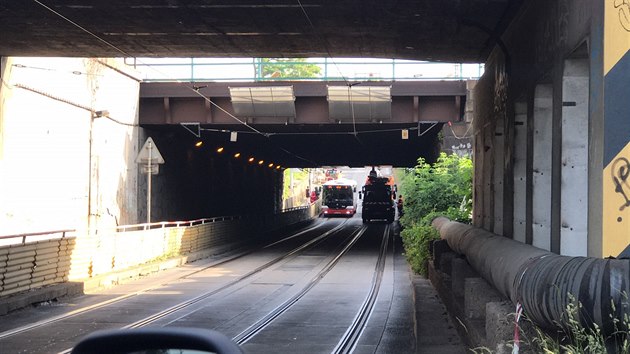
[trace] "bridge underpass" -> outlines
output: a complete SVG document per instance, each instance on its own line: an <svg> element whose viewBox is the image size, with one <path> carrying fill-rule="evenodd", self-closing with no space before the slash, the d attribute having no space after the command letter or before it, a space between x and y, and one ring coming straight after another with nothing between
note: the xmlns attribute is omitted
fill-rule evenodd
<svg viewBox="0 0 630 354"><path fill-rule="evenodd" d="M204 141L204 149L227 148L229 153L242 153L244 158L251 156L286 167L297 167L391 165L398 167L412 167L420 157L432 162L440 151L438 136L444 122L460 122L463 118L467 92L466 81L440 81L384 82L380 81L351 86L338 82L209 83L199 82L193 85L178 83L142 83L140 89L139 122L145 129L173 137L180 136L183 141L170 141L167 146L174 144L191 145L198 141ZM283 92L273 94L273 88L287 91L287 98L279 97ZM231 90L239 90L237 98L231 96ZM329 88L341 89L332 94Z"/></svg>
<svg viewBox="0 0 630 354"><path fill-rule="evenodd" d="M155 182L160 196L154 203L152 214L159 220L186 220L218 215L246 214L256 212L272 213L281 209L282 171L286 168L315 168L325 166L342 166L357 167L387 165L398 167L413 167L419 158L434 162L440 150L439 134L444 122L462 121L467 92L465 81L413 81L409 82L377 82L361 85L360 90L333 103L328 87L341 88L341 94L350 93L353 88L338 82L324 82L222 83L198 82L193 85L178 83L142 83L140 87L139 123L147 136L151 136L167 161ZM279 88L290 94L283 101L282 92L273 95L272 88ZM233 89L247 90L237 98L230 95ZM384 93L372 93L383 88ZM408 135L403 139L403 129Z"/></svg>
<svg viewBox="0 0 630 354"><path fill-rule="evenodd" d="M351 31L347 20L350 9L339 11L338 4L325 8L313 3L315 21L310 25L299 6L282 3L278 15L286 14L292 7L300 16L284 16L298 21L294 42L283 29L274 27L281 17L266 17L254 11L274 12L267 7L220 13L227 19L221 30L210 30L195 16L177 6L152 8L157 18L186 22L206 29L198 34L213 38L204 49L210 55L239 54L238 48L247 48L247 53L275 56L332 55L344 54L442 60L455 59L486 62L486 71L475 90L474 136L475 174L474 225L507 238L565 255L600 257L619 254L628 243L629 219L627 173L630 101L624 99L629 74L627 4L607 1L547 2L539 0L531 2L513 1L464 3L456 1L434 6L428 1L413 2L406 7L389 8L362 6L361 18L367 19ZM114 48L93 41L90 36L48 11L28 2L5 5L6 32L11 33L10 46L0 52L3 56L19 54L67 54L115 52ZM143 27L138 22L127 21L128 27L106 19L93 25L93 30L134 55L167 55L188 44L191 52L202 47L191 39L191 32L171 21L170 32L155 31L156 23ZM33 23L56 24L61 32L46 45L25 39ZM79 18L102 18L85 14L105 13L108 8L78 7L59 1L56 9ZM339 21L339 31L324 18L331 14ZM137 53L132 51L142 35L146 44ZM278 34L283 40L257 41ZM78 41L68 41L70 34L78 35ZM220 24L220 18L207 13L209 17ZM165 46L170 38L176 38L171 47ZM251 19L271 19L262 24ZM143 6L128 10L137 14ZM231 22L237 15L242 21Z"/></svg>

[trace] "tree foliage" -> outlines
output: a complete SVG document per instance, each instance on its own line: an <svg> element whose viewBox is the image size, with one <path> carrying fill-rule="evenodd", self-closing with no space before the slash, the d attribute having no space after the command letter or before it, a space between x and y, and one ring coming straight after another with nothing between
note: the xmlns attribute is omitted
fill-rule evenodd
<svg viewBox="0 0 630 354"><path fill-rule="evenodd" d="M427 272L427 262L430 258L429 249L429 243L440 238L438 233L431 225L431 221L438 216L445 216L452 220L463 222L470 222L472 209L472 183L473 163L469 158L446 154L442 153L433 165L420 158L417 165L412 169L408 170L401 175L400 192L405 198L404 215L400 220L403 230L401 234L404 243L406 256L414 271L425 276Z"/></svg>
<svg viewBox="0 0 630 354"><path fill-rule="evenodd" d="M317 65L306 62L306 58L262 58L260 64L260 70L262 78L316 78L321 72L321 68Z"/></svg>
<svg viewBox="0 0 630 354"><path fill-rule="evenodd" d="M401 221L404 227L410 227L414 224L430 225L431 220L435 217L441 215L446 216L453 220L464 222L470 222L470 217L472 210L472 179L473 165L471 159L454 155L448 155L441 153L437 161L432 165L420 158L417 165L411 170L407 171L402 177L401 192L405 199L405 214Z"/></svg>

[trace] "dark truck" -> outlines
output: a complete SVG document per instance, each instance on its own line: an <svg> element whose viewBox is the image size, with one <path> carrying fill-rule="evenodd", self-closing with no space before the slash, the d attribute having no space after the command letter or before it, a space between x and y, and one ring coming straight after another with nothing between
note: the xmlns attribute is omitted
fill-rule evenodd
<svg viewBox="0 0 630 354"><path fill-rule="evenodd" d="M369 176L366 184L362 189L362 193L358 194L362 201L362 219L364 223L374 220L385 220L390 223L394 221L395 213L394 197L393 196L392 186L388 184L389 179L386 177L379 177Z"/></svg>

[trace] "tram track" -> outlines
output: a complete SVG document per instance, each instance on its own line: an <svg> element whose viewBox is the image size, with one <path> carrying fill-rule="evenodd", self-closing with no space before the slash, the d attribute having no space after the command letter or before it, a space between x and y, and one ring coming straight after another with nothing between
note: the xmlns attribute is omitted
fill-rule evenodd
<svg viewBox="0 0 630 354"><path fill-rule="evenodd" d="M312 277L305 287L304 287L295 295L281 304L272 311L242 332L232 338L236 343L240 345L244 344L267 326L274 320L284 313L299 300L303 297L326 275L359 239L367 229L364 225L348 238L350 238L350 240L314 277Z"/></svg>
<svg viewBox="0 0 630 354"><path fill-rule="evenodd" d="M103 301L68 312L26 325L5 331L0 333L0 340L4 339L26 332L42 327L47 326L84 314L110 306L153 291L165 285L161 283L146 287L134 292ZM212 268L238 259L256 251L256 249L253 249L223 258L204 267L169 280L169 282L175 282L205 271ZM268 248L295 238L317 229L326 223L323 222L316 225L300 231L294 234L269 244L262 247L262 249ZM242 281L242 279L250 276L263 270L265 266L270 266L299 251L303 245L282 256L248 273L234 282ZM345 224L341 224L317 238L318 239L324 235L328 235L333 230L337 231ZM226 288L234 284L226 284ZM313 240L309 244L312 244Z"/></svg>
<svg viewBox="0 0 630 354"><path fill-rule="evenodd" d="M374 274L369 292L362 304L359 311L348 329L344 334L331 354L341 354L352 353L358 342L360 337L364 330L368 322L370 316L374 308L382 281L390 236L390 224L385 229L380 248L377 262L375 267Z"/></svg>
<svg viewBox="0 0 630 354"><path fill-rule="evenodd" d="M346 222L344 222L332 229L304 244L294 249L287 253L268 262L257 268L252 270L215 290L205 293L194 298L171 307L146 318L123 327L124 329L131 328L138 328L143 327L155 322L160 319L198 303L210 297L236 285L249 278L296 254L309 248L320 242L326 238L342 229Z"/></svg>
<svg viewBox="0 0 630 354"><path fill-rule="evenodd" d="M319 281L327 279L322 286L328 287L332 279L338 279L338 275L347 272L345 266L336 267L343 258L342 264L356 264L355 255L359 255L370 248L364 248L373 241L374 246L380 245L375 267L370 276L368 264L361 266L367 271L361 278L368 293L353 320L351 312L347 314L349 326L332 353L350 353L355 347L365 328L375 305L383 274L391 230L389 225L385 227L384 233L380 236L373 232L368 233L369 237L353 248L368 230L377 231L364 225L350 224L351 218L316 233L306 234L320 228L324 223L302 230L280 240L255 249L270 249L271 253L258 254L240 265L241 271L230 266L230 272L235 278L223 278L219 281L211 281L214 271L203 275L203 271L239 258L255 250L226 258L182 275L159 285L150 286L134 293L121 296L24 326L0 333L0 340L41 327L46 327L27 336L53 331L59 333L54 324L60 322L56 327L60 329L67 325L76 326L81 323L98 325L100 314L91 315L97 322L86 322L90 317L68 322L61 321L102 308L108 313L130 314L124 307L133 309L134 304L147 304L143 297L126 305L118 306L113 305L143 294L155 289L166 294L172 290L158 290L162 286L175 286L178 280L190 279L182 284L198 284L193 287L202 290L200 285L213 283L212 289L197 291L193 298L180 298L178 303L153 314L143 310L145 317L136 321L139 316L128 318L128 322L120 322L115 328L130 329L152 326L177 326L201 319L212 328L218 328L208 322L207 313L223 314L214 319L229 318L229 322L223 322L221 331L230 335L237 344L244 345L254 338L258 338L245 346L257 345L261 339L274 334L278 325L285 326L286 320L275 321L289 311L290 318L300 314L305 303L300 300L314 289L313 294L320 293ZM241 297L257 287L267 289L257 300L258 304L244 302L228 312L225 318L225 309L219 310L223 304L232 304L235 295ZM70 353L72 348L58 351L74 341L60 336L46 347L52 352ZM277 277L285 272L305 271L310 275L286 280ZM22 336L12 339L14 343L26 343L27 337ZM292 239L299 241L283 245L280 249L272 247ZM105 326L97 325L91 329L107 328L108 319L104 321ZM292 312L291 308L299 302L299 309ZM239 310L240 308L249 303L249 309ZM325 276L335 268L331 278ZM306 302L311 302L314 295L310 295ZM307 241L297 236L307 235ZM358 305L361 300L357 298L354 304ZM335 345L331 342L328 351ZM256 337L264 331L262 338ZM171 297L171 304L177 298ZM197 279L206 279L199 283ZM151 309L143 305L144 310Z"/></svg>
<svg viewBox="0 0 630 354"><path fill-rule="evenodd" d="M348 221L346 220L340 224L305 243L287 252L223 285L216 289L204 293L186 301L181 302L164 310L122 327L120 329L129 329L145 327L154 323L164 318L202 302L219 293L233 287L251 277L314 246L343 229ZM320 226L321 224L303 231L279 241L270 244L262 248L267 248L310 231ZM72 347L58 353L63 354L71 353ZM199 273L202 271L196 271L183 277L188 277L194 273ZM39 325L42 326L52 324L53 322Z"/></svg>
<svg viewBox="0 0 630 354"><path fill-rule="evenodd" d="M332 351L333 354L352 353L356 347L367 325L376 303L384 274L388 251L391 239L391 228L388 224L383 232L376 261L367 294L359 307L358 311L345 332ZM299 292L279 305L246 329L232 338L238 345L242 346L272 324L274 320L289 311L292 306L309 293L337 264L357 242L366 231L368 227L363 227L351 235L343 246L307 283Z"/></svg>

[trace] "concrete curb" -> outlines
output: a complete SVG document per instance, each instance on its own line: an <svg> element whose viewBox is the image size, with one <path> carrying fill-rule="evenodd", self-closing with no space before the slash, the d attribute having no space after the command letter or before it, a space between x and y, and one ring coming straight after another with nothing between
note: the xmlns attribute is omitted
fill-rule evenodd
<svg viewBox="0 0 630 354"><path fill-rule="evenodd" d="M21 293L16 294L0 299L0 315L5 315L10 312L31 306L35 304L42 303L56 299L66 297L79 295L83 294L83 282L65 282L67 283L55 284Z"/></svg>

